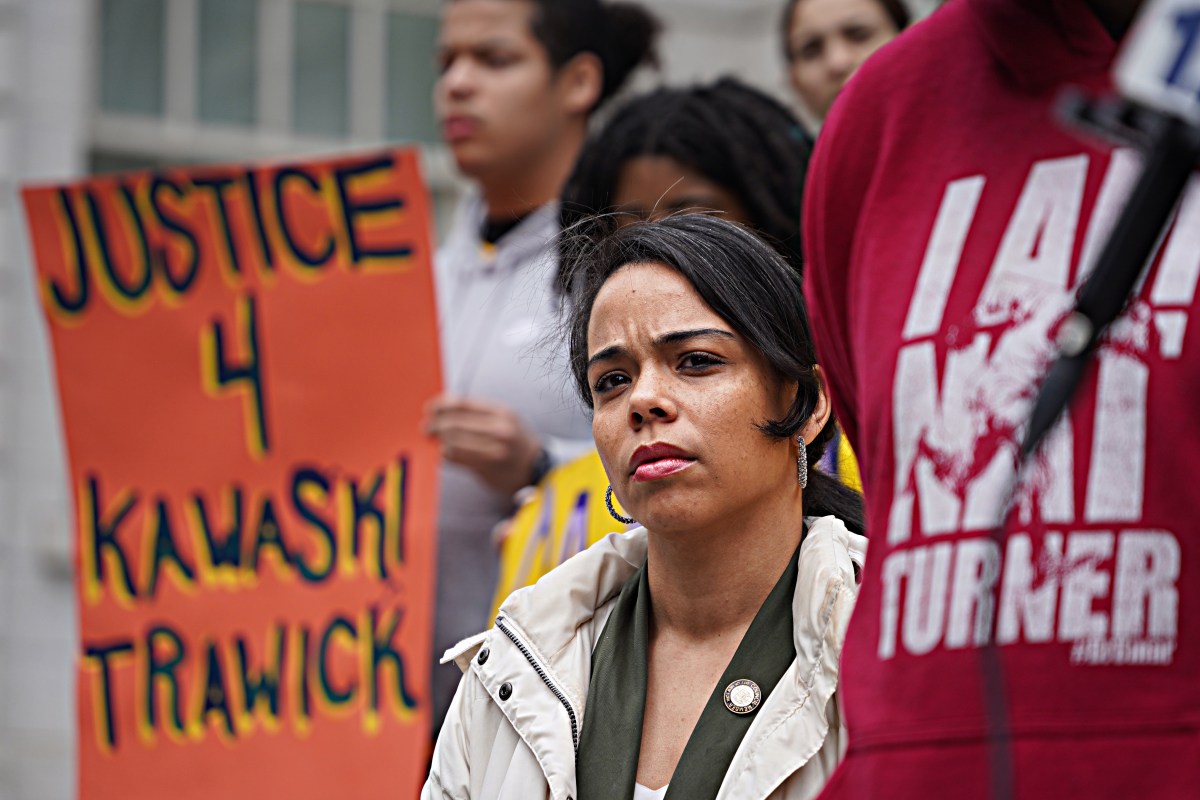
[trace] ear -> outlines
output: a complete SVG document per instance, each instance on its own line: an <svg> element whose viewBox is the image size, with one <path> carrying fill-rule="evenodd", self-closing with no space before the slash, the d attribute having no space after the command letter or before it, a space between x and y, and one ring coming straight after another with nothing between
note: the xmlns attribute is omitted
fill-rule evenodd
<svg viewBox="0 0 1200 800"><path fill-rule="evenodd" d="M556 79L563 108L567 113L587 116L599 100L603 87L604 76L602 63L598 56L589 52L583 52L573 57L559 69Z"/></svg>
<svg viewBox="0 0 1200 800"><path fill-rule="evenodd" d="M818 364L813 366L818 382L818 394L813 412L797 434L803 436L805 442L812 442L819 434L828 422L832 414L832 408L822 370Z"/></svg>

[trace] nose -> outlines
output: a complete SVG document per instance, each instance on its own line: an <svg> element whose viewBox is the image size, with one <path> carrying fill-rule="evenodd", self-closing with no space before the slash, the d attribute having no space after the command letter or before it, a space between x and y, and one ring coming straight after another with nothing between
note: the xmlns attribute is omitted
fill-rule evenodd
<svg viewBox="0 0 1200 800"><path fill-rule="evenodd" d="M638 376L628 395L629 423L632 429L636 431L648 424L655 422L663 423L672 421L678 417L678 405L668 391L668 383L656 370L644 371Z"/></svg>
<svg viewBox="0 0 1200 800"><path fill-rule="evenodd" d="M443 72L438 80L437 85L440 92L448 98L460 99L470 95L475 88L474 71L468 59L459 57L452 60Z"/></svg>
<svg viewBox="0 0 1200 800"><path fill-rule="evenodd" d="M850 43L839 38L834 38L827 44L826 61L828 71L842 81L847 81L859 65L859 55L856 48Z"/></svg>

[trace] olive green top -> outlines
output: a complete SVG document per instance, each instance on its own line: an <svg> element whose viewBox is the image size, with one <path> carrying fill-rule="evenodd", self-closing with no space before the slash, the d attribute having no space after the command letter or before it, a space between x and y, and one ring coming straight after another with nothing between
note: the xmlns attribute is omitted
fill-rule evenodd
<svg viewBox="0 0 1200 800"><path fill-rule="evenodd" d="M651 607L647 570L645 563L624 586L592 654L591 678L577 759L577 787L579 800L617 800L634 795L646 694L648 645ZM757 613L725 671L708 700L671 778L666 800L702 800L715 797L739 745L761 706L795 658L791 605L796 589L799 547L785 571ZM728 685L739 680L752 680L760 689L761 699L755 711L739 715L727 707L725 696Z"/></svg>

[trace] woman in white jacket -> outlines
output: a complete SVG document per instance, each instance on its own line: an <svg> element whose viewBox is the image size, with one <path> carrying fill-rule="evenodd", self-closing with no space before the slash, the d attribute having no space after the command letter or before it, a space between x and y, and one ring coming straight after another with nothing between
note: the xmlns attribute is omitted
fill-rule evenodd
<svg viewBox="0 0 1200 800"><path fill-rule="evenodd" d="M830 406L817 368L797 273L751 232L714 217L691 215L633 224L611 231L577 254L576 295L570 334L571 363L581 393L593 410L593 434L620 504L644 527L609 537L506 601L493 629L460 644L448 654L466 672L441 732L424 798L585 800L644 798L809 798L818 792L841 756L844 743L836 697L838 662L865 544L858 496L807 465L816 461L831 431Z"/></svg>

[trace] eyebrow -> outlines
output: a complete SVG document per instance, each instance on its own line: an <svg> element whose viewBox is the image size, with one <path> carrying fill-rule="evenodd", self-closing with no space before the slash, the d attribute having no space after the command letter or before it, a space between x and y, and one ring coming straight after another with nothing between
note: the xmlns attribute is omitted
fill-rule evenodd
<svg viewBox="0 0 1200 800"><path fill-rule="evenodd" d="M475 54L513 48L517 46L516 40L503 36L494 36L483 41L470 44L457 45L453 42L439 42L437 46L436 55L441 56L451 53L468 52Z"/></svg>
<svg viewBox="0 0 1200 800"><path fill-rule="evenodd" d="M658 337L654 341L654 345L659 348L697 338L713 336L734 340L736 335L724 329L704 328L669 332ZM614 359L628 350L617 344L598 351L588 359L587 366L589 370L597 363Z"/></svg>

